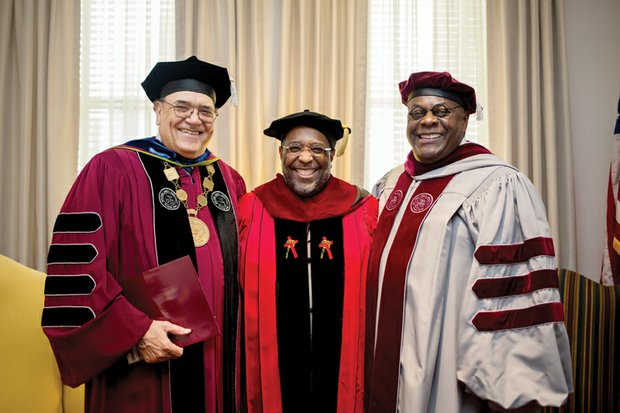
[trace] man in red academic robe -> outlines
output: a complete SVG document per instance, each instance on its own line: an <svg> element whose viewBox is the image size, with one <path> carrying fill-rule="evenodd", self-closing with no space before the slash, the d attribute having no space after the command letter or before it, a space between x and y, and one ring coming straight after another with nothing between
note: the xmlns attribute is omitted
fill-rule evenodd
<svg viewBox="0 0 620 413"><path fill-rule="evenodd" d="M239 216L240 238L240 283L242 288L243 312L242 322L245 369L244 379L249 412L363 412L364 331L366 276L369 249L377 215L377 201L364 190L330 175L336 142L349 132L339 121L317 113L305 111L286 116L273 122L264 133L281 141L280 154L283 174L241 198Z"/></svg>
<svg viewBox="0 0 620 413"><path fill-rule="evenodd" d="M213 135L217 111L230 97L230 80L226 69L191 57L183 62L158 62L142 85L154 106L160 136L131 141L98 154L83 169L70 191L56 221L49 253L42 324L56 357L63 382L74 387L86 382L85 412L141 413L236 412L236 373L235 369L238 305L237 257L238 249L236 218L237 200L245 191L245 184L239 174L209 151L207 145ZM128 282L148 270L186 256L190 257L216 324L215 336L183 348L171 341L170 335L185 336L191 333L187 326L149 317L128 298L124 289ZM184 311L195 312L189 305ZM172 300L183 299L173 294Z"/></svg>

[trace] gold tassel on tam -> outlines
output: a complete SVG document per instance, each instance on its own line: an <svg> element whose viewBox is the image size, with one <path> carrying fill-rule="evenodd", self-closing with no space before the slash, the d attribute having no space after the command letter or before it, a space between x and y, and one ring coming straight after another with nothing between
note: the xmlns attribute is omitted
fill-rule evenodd
<svg viewBox="0 0 620 413"><path fill-rule="evenodd" d="M343 125L343 130L344 130L342 139L337 142L336 149L336 156L338 157L343 155L347 145L349 136L351 132L351 129L345 125Z"/></svg>

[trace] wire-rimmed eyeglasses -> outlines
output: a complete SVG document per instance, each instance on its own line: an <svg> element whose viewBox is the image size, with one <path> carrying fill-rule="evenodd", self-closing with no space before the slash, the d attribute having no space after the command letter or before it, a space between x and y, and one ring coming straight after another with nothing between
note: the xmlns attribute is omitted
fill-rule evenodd
<svg viewBox="0 0 620 413"><path fill-rule="evenodd" d="M293 143L290 145L281 145L287 152L293 155L300 155L304 150L308 150L312 156L321 156L329 153L334 149L330 147L326 147L319 145L306 146L297 143Z"/></svg>
<svg viewBox="0 0 620 413"><path fill-rule="evenodd" d="M161 98L160 101L167 104L172 107L174 112L177 117L184 119L190 118L196 109L198 114L198 118L203 122L211 123L214 121L218 114L215 110L205 107L196 107L183 104L173 104L168 102Z"/></svg>

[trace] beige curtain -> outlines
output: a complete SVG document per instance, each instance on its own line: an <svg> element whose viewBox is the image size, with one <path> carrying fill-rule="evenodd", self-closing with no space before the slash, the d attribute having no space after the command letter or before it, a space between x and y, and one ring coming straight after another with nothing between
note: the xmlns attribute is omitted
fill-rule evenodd
<svg viewBox="0 0 620 413"><path fill-rule="evenodd" d="M82 74L80 80L80 124L79 165L80 169L96 154L132 139L156 135L157 129L153 104L149 101L140 84L158 61L170 61L175 59L175 33L174 24L175 0L81 0L81 13L80 66Z"/></svg>
<svg viewBox="0 0 620 413"><path fill-rule="evenodd" d="M540 192L547 209L549 221L555 241L558 266L576 271L576 249L574 193L571 138L570 134L568 85L564 21L564 2L559 0L491 0L487 4L488 56L488 96L489 144L494 153L516 166L529 176Z"/></svg>
<svg viewBox="0 0 620 413"><path fill-rule="evenodd" d="M78 132L80 0L1 0L0 5L0 122L3 128L0 137L0 182L2 190L2 204L0 218L0 253L36 269L44 270L51 231L55 217L76 173Z"/></svg>
<svg viewBox="0 0 620 413"><path fill-rule="evenodd" d="M239 100L237 108L228 103L222 110L216 125L216 135L210 147L214 153L233 165L244 177L249 190L271 179L280 169L275 140L264 136L262 131L275 119L289 113L309 109L340 119L353 129L345 154L334 161L334 175L360 185L363 183L364 150L367 0L326 0L308 1L286 0L231 1L225 0L177 0L177 58L184 58L193 54L212 63L227 67L235 82Z"/></svg>

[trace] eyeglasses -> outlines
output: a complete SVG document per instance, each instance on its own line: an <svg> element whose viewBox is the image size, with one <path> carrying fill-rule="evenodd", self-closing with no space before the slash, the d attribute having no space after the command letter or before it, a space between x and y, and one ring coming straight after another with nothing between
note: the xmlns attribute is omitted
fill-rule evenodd
<svg viewBox="0 0 620 413"><path fill-rule="evenodd" d="M330 148L319 145L305 146L297 143L293 143L287 146L283 145L281 147L285 149L289 153L295 155L300 155L304 150L308 150L313 156L321 156L326 154L333 150L333 148Z"/></svg>
<svg viewBox="0 0 620 413"><path fill-rule="evenodd" d="M437 104L430 109L431 113L438 118L447 118L452 113L454 109L460 107L460 105L455 106L450 108L443 104ZM408 113L410 117L415 120L419 120L425 117L429 110L419 106L417 106Z"/></svg>
<svg viewBox="0 0 620 413"><path fill-rule="evenodd" d="M216 111L210 108L202 108L190 106L182 104L175 105L168 102L161 98L160 101L167 104L171 106L176 116L180 118L185 119L190 118L196 109L198 114L198 118L203 122L210 123L214 121L218 114Z"/></svg>

